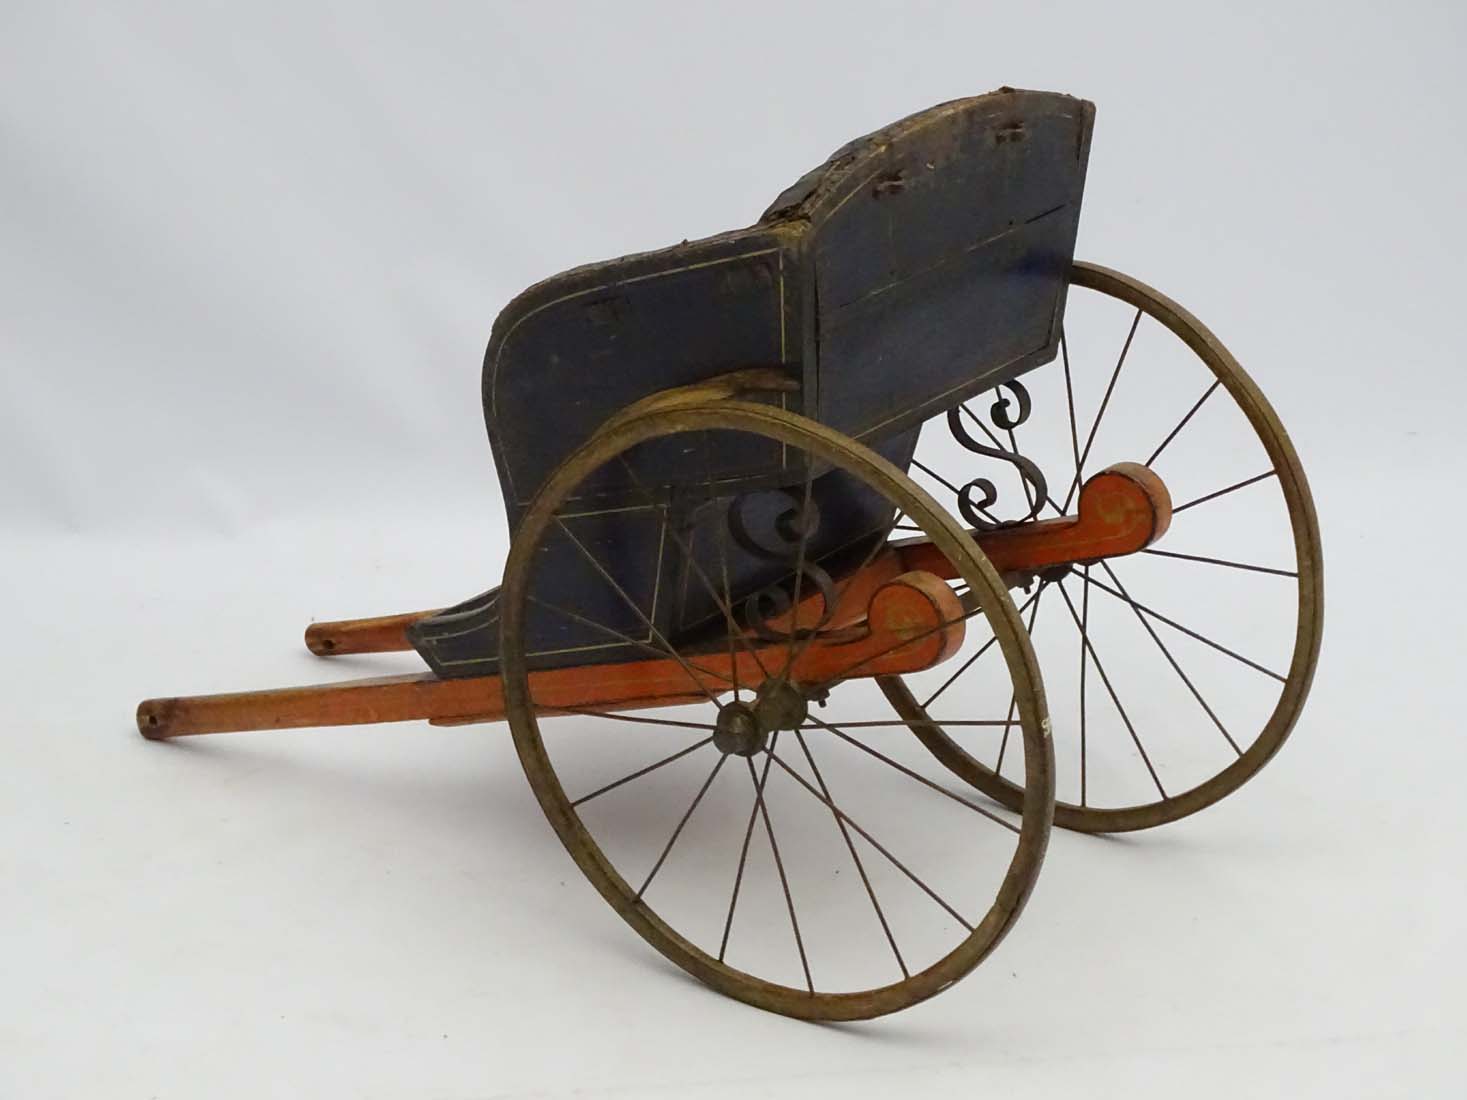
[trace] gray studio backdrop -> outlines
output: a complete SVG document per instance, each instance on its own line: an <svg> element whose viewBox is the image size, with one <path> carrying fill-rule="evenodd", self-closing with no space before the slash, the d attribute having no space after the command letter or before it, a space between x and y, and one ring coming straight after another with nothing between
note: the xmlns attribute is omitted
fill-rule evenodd
<svg viewBox="0 0 1467 1100"><path fill-rule="evenodd" d="M411 503L494 510L496 492L476 405L476 372L494 313L528 283L571 265L748 224L779 190L846 140L929 103L1007 83L1072 91L1099 104L1079 254L1139 274L1199 311L1257 366L1309 458L1331 443L1339 401L1425 434L1451 425L1462 375L1441 369L1432 403L1405 411L1455 294L1451 191L1463 157L1453 95L1461 18L1450 5L1395 5L1388 14L1324 4L1299 8L1025 6L1024 10L973 5L415 5L9 4L4 11L0 285L5 319L1 448L3 522L44 531L243 530L268 518L333 509L389 515ZM1363 447L1339 447L1348 460L1372 467Z"/></svg>
<svg viewBox="0 0 1467 1100"><path fill-rule="evenodd" d="M5 594L0 785L0 1096L479 1096L968 1095L976 1086L1015 1095L1461 1095L1463 852L1460 605L1460 431L1467 389L1456 332L1463 288L1464 16L1460 3L739 3L76 3L9 0L0 5L0 574ZM1111 842L1056 835L1033 905L992 962L931 1004L867 1029L803 1028L720 1000L673 975L584 887L540 816L502 731L400 728L219 738L181 748L141 743L129 728L143 695L265 686L413 668L410 659L314 664L298 643L307 620L439 606L497 583L505 548L502 511L479 408L479 364L495 313L521 288L566 267L749 224L780 190L849 139L927 105L1005 84L1068 91L1099 107L1077 255L1131 272L1193 309L1230 345L1276 405L1309 471L1323 526L1329 617L1316 692L1292 743L1235 800L1163 833Z"/></svg>

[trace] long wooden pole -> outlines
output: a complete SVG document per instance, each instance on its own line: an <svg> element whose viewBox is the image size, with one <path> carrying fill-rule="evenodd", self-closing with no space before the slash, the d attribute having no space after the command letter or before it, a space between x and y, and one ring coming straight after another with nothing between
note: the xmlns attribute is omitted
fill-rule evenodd
<svg viewBox="0 0 1467 1100"><path fill-rule="evenodd" d="M207 733L425 720L440 724L497 721L506 717L503 684L497 675L444 680L427 673L260 691L150 699L138 706L137 721L142 736L156 740ZM797 643L790 675L816 684L841 677L851 669L859 676L900 675L930 667L955 652L962 640L965 619L960 602L945 583L924 572L896 577L870 595L867 623L808 644ZM625 662L536 670L529 673L531 698L540 714L586 710L621 711L702 701L729 691L734 681L752 689L787 666L789 644L752 644L740 649Z"/></svg>

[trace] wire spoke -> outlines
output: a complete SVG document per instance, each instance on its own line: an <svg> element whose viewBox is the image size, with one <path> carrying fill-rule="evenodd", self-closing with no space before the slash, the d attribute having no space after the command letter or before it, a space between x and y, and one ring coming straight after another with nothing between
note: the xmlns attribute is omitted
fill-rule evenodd
<svg viewBox="0 0 1467 1100"><path fill-rule="evenodd" d="M536 705L537 716L585 716L613 721L697 730L712 731L717 727L710 723L701 723L643 716L620 712L591 709L594 703L589 705L572 705L564 704L556 706Z"/></svg>
<svg viewBox="0 0 1467 1100"><path fill-rule="evenodd" d="M958 407L987 437L995 448L1019 458L1023 457L1017 446L1013 430L1007 432L1012 446L1006 446L988 426L985 422L969 409L965 403ZM1032 509L1034 505L1034 498L1028 479L1021 475L1020 479L1028 505ZM1060 511L1059 505L1046 493L1044 500L1056 513ZM992 514L985 509L980 509L983 515L993 520Z"/></svg>
<svg viewBox="0 0 1467 1100"><path fill-rule="evenodd" d="M1081 465L1071 370L1066 337L1062 329L1060 343L1065 382L1068 417L1072 447L1072 455L1074 463L1074 480L1079 481Z"/></svg>
<svg viewBox="0 0 1467 1100"><path fill-rule="evenodd" d="M1086 806L1088 801L1088 758L1087 701L1088 641L1088 622L1089 588L1088 583L1082 590L1082 612L1079 624L1080 636L1080 662L1079 695L1080 721L1079 725L1081 762L1080 775L1081 807ZM1083 574L1088 578L1089 566L1083 568Z"/></svg>
<svg viewBox="0 0 1467 1100"><path fill-rule="evenodd" d="M1220 380L1215 379L1202 396L1189 410L1144 463L1148 467L1152 466L1155 461L1220 385Z"/></svg>
<svg viewBox="0 0 1467 1100"><path fill-rule="evenodd" d="M808 791L816 799L826 805L840 818L933 900L956 921L971 934L976 927L967 920L918 876L908 868L866 830L830 800L826 798L802 776L774 753L772 748L767 751L776 764Z"/></svg>
<svg viewBox="0 0 1467 1100"><path fill-rule="evenodd" d="M904 639L875 654L868 655L843 669L822 685L828 689L850 678L855 671L883 658L899 649L912 645L943 630L983 613L983 609L979 606L967 610L955 619L945 620L934 626L909 638Z"/></svg>
<svg viewBox="0 0 1467 1100"><path fill-rule="evenodd" d="M1141 612L1133 603L1132 611L1196 700L1236 753L1241 756L1243 751L1177 661L1168 648ZM1129 594L1115 573L1107 563L1102 562L1102 567L1125 598L1129 599Z"/></svg>
<svg viewBox="0 0 1467 1100"><path fill-rule="evenodd" d="M960 494L961 490L958 487L928 466L913 457L912 465L921 471L927 474L955 494Z"/></svg>
<svg viewBox="0 0 1467 1100"><path fill-rule="evenodd" d="M1249 659L1205 636L1175 621L1132 598L1113 589L1092 577L1085 577L1086 583L1097 588L1126 603L1157 620L1206 645L1233 658L1243 664L1275 679L1282 683L1287 683L1287 678L1256 662Z"/></svg>
<svg viewBox="0 0 1467 1100"><path fill-rule="evenodd" d="M1076 612L1068 592L1061 581L1058 586L1077 628L1081 633L1082 640L1091 660L1095 663L1097 671L1116 709L1127 729L1152 779L1163 799L1169 797L1160 781L1156 771L1097 654Z"/></svg>
<svg viewBox="0 0 1467 1100"><path fill-rule="evenodd" d="M754 826L758 818L759 801L767 781L773 759L772 754L766 757L762 772L756 784L756 798L751 808L742 845L732 892L717 959L722 962L725 957L745 869ZM775 731L771 740L771 750L777 743L779 731Z"/></svg>
<svg viewBox="0 0 1467 1100"><path fill-rule="evenodd" d="M893 933L877 898L876 894L845 823L833 808L833 797L802 734L797 730L795 735L825 800L832 808L833 819L841 833L899 967L904 978L909 978L910 974L899 949Z"/></svg>
<svg viewBox="0 0 1467 1100"><path fill-rule="evenodd" d="M634 716L621 708L632 706L640 707L654 704L629 703L625 695L592 699L575 704L548 704L534 703L537 717L565 717L583 714L587 716L702 730L710 730L715 728L712 724L656 719ZM700 698L676 696L663 698L659 705L672 706L702 706L704 701Z"/></svg>
<svg viewBox="0 0 1467 1100"><path fill-rule="evenodd" d="M1101 422L1106 411L1141 318L1144 312L1138 308L1118 359L1089 432L1086 443L1079 456L1075 477L1066 495L1062 511L1067 510L1071 501L1081 482L1084 464L1088 458Z"/></svg>
<svg viewBox="0 0 1467 1100"><path fill-rule="evenodd" d="M1173 516L1195 506L1221 497L1276 475L1277 470L1271 469L1266 472L1236 483L1225 488L1194 499L1182 505L1172 509Z"/></svg>
<svg viewBox="0 0 1467 1100"><path fill-rule="evenodd" d="M635 898L639 903L655 876L663 865L684 828L728 758L726 754L721 755L679 822L646 879L636 893Z"/></svg>
<svg viewBox="0 0 1467 1100"><path fill-rule="evenodd" d="M1035 503L1034 494L1027 478L1020 478L1026 501L1027 508L1033 511ZM1017 457L1023 457L1018 445L1014 428L1008 428L1006 432L1011 453Z"/></svg>
<svg viewBox="0 0 1467 1100"><path fill-rule="evenodd" d="M793 932L808 990L813 994L814 988L807 956L799 926L786 872L775 837L763 790L759 785L752 760L745 758L750 780L754 784L756 804L763 821L786 902Z"/></svg>
<svg viewBox="0 0 1467 1100"><path fill-rule="evenodd" d="M998 641L996 634L962 664L949 678L920 705L923 711L942 694L987 651ZM1032 596L1018 609L1021 614L1032 605L1036 605L1046 583L1041 581L1040 586Z"/></svg>
<svg viewBox="0 0 1467 1100"><path fill-rule="evenodd" d="M760 656L737 623L730 601L724 601L694 555L691 544L670 520L665 506L660 504L631 468L624 455L619 455L619 460L629 477L651 507L660 509L663 513L665 529L680 549L692 572L724 616L729 637L730 648L736 640L752 656L765 676L769 675ZM737 675L737 661L733 660L735 684ZM725 581L727 581L726 560L725 556ZM704 446L706 452L706 438Z"/></svg>
<svg viewBox="0 0 1467 1100"><path fill-rule="evenodd" d="M1247 571L1293 578L1297 578L1297 572L1243 563L1230 560L1161 550L1153 548L1146 548L1141 551L1148 554L1176 559L1206 563Z"/></svg>
<svg viewBox="0 0 1467 1100"><path fill-rule="evenodd" d="M857 577L874 562L878 554L889 545L890 527L901 519L904 514L900 508L895 508L893 514L885 527L873 533L873 543L858 566L848 574L850 578ZM782 675L787 676L789 669L795 665L799 658L818 636L819 632L812 630L806 633L804 637L795 637ZM838 586L837 604L843 598L844 590L843 586ZM792 625L796 625L796 620L792 618Z"/></svg>
<svg viewBox="0 0 1467 1100"><path fill-rule="evenodd" d="M944 727L980 727L1001 728L1007 724L1004 719L981 720L949 720L932 718L922 719L900 719L842 722L842 729L858 728L909 727L938 725ZM817 727L810 725L805 725L798 728L809 730Z"/></svg>
<svg viewBox="0 0 1467 1100"><path fill-rule="evenodd" d="M595 798L690 754L713 741L710 736L662 759L595 790L570 803L572 807L579 806Z"/></svg>
<svg viewBox="0 0 1467 1100"><path fill-rule="evenodd" d="M957 496L962 497L962 490L930 467L919 461L914 457L911 461L911 465L931 477ZM1001 522L987 507L977 507L977 511L996 525Z"/></svg>
<svg viewBox="0 0 1467 1100"><path fill-rule="evenodd" d="M721 709L721 705L683 656L675 650L639 606L605 568L574 535L558 515L553 517L560 529L588 562L647 627L649 634L682 668L715 707Z"/></svg>
<svg viewBox="0 0 1467 1100"><path fill-rule="evenodd" d="M846 734L841 728L816 718L814 723L836 736L887 764L896 770L946 797L963 805L1015 834L1020 832L1019 828L980 805L961 796L896 761L866 744Z"/></svg>
<svg viewBox="0 0 1467 1100"><path fill-rule="evenodd" d="M1009 448L1005 446L983 420L964 403L960 403L959 407L960 411L964 415L985 434L991 444L997 449L1008 452Z"/></svg>
<svg viewBox="0 0 1467 1100"><path fill-rule="evenodd" d="M787 678L795 658L800 631L800 607L807 549L812 530L810 515L814 466L813 457L806 454L806 473L803 485L803 496L799 518L800 528L800 539L794 571L793 598L790 611L791 644L787 647L786 658L779 675L781 681ZM835 609L827 608L827 614Z"/></svg>
<svg viewBox="0 0 1467 1100"><path fill-rule="evenodd" d="M583 616L578 613L541 599L533 595L528 595L528 600L533 603L568 619L598 630L629 645L653 654L661 659L666 659L668 655L667 651L644 640L635 638ZM727 675L691 662L682 662L685 668L690 666L706 676L729 683L730 679Z"/></svg>
<svg viewBox="0 0 1467 1100"><path fill-rule="evenodd" d="M1008 716L1000 743L998 756L993 775L1000 777L1015 713L1017 709L1017 695L1011 695L1011 701L1009 705Z"/></svg>
<svg viewBox="0 0 1467 1100"><path fill-rule="evenodd" d="M994 771L995 776L1001 776L1001 771L1010 737L1013 720L1017 707L1017 696L1015 692L1011 697L1008 714L1008 722L1005 727L1000 745L998 759ZM1039 587L1031 601L1032 607L1026 630L1032 639L1039 607L1040 597L1048 583L1042 581Z"/></svg>
<svg viewBox="0 0 1467 1100"><path fill-rule="evenodd" d="M735 653L736 633L732 612L732 597L727 552L727 523L718 523L716 540L719 556L723 595L721 606L728 621L728 649L733 677L733 691L735 703L741 701L737 662ZM703 435L703 447L706 482L706 489L710 502L716 499L714 488L707 431ZM763 670L762 661L759 667Z"/></svg>

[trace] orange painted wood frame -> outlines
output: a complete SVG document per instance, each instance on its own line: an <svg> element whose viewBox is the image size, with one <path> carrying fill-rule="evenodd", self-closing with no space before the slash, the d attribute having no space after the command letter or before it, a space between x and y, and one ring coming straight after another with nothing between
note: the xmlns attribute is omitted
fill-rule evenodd
<svg viewBox="0 0 1467 1100"><path fill-rule="evenodd" d="M1171 501L1163 482L1148 468L1135 463L1119 463L1093 476L1082 486L1076 504L1077 514L992 530L972 532L980 547L1001 574L1035 572L1049 567L1095 561L1137 552L1161 536L1170 522ZM311 652L324 656L411 650L404 631L415 622L438 612L431 610L378 617L316 623L307 628L304 639ZM831 620L837 626L860 620L872 591L904 571L922 570L950 580L954 575L950 562L925 539L913 539L893 544L892 552L876 558L859 576L848 578L840 585L842 607ZM811 597L799 609L802 625L817 621L824 610L819 597ZM776 630L788 626L775 621Z"/></svg>
<svg viewBox="0 0 1467 1100"><path fill-rule="evenodd" d="M1077 498L1077 514L971 533L1001 576L1024 577L1048 568L1126 555L1143 549L1166 531L1171 515L1170 497L1162 481L1146 467L1132 463L1119 463L1086 480ZM929 540L917 538L892 543L889 551L882 553L856 574L837 583L837 606L827 626L842 627L862 620L870 594L902 573L921 571L949 581L957 576L952 564ZM823 596L816 595L801 601L797 616L800 627L810 627L821 621L824 610ZM796 613L791 611L770 621L771 628L787 632Z"/></svg>
<svg viewBox="0 0 1467 1100"><path fill-rule="evenodd" d="M1171 519L1171 499L1165 485L1148 467L1135 463L1118 463L1087 479L1077 498L1077 514L973 533L982 550L999 573L1036 572L1055 566L1081 564L1138 552L1165 534ZM955 575L949 562L928 541L918 539L893 545L904 569L922 569L951 580Z"/></svg>
<svg viewBox="0 0 1467 1100"><path fill-rule="evenodd" d="M792 678L818 684L842 678L910 673L933 666L955 652L963 642L965 618L961 603L946 583L928 573L916 572L895 577L872 592L865 625L795 644L748 644L736 649L638 661L535 671L529 674L531 696L540 714L627 710L702 701L729 692L735 684L754 689L767 677L782 675L788 663ZM262 691L146 700L137 708L139 732L151 739L245 730L357 724L426 719L437 724L495 721L505 718L504 686L498 676L440 679L429 673Z"/></svg>
<svg viewBox="0 0 1467 1100"><path fill-rule="evenodd" d="M790 661L792 677L813 684L847 677L904 674L931 667L954 652L962 640L962 608L945 581L956 576L950 561L927 540L900 541L838 587L839 603L820 636L807 644L769 644L747 636L733 654L722 652L530 672L531 695L541 714L593 709L617 711L693 702L727 693L735 682L752 688ZM138 707L137 722L144 736L156 739L215 732L419 720L443 724L500 720L505 717L503 685L495 676L444 680L429 673L264 691L147 700ZM1089 478L1079 493L1075 515L973 533L1000 574L1026 573L1137 552L1162 535L1170 522L1171 504L1163 483L1145 466L1123 462ZM305 634L311 651L323 655L409 649L404 630L431 611L312 625ZM817 595L785 617L807 627L820 620L825 608ZM776 621L769 626L787 631L789 624Z"/></svg>
<svg viewBox="0 0 1467 1100"><path fill-rule="evenodd" d="M305 643L310 651L320 656L346 655L379 652L404 651L412 649L405 632L413 623L437 613L435 609L369 618L311 624L305 632Z"/></svg>

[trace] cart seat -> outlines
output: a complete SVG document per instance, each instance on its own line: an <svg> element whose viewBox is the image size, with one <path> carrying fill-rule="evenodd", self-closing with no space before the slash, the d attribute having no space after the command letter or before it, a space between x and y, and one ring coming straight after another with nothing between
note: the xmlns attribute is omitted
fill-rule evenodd
<svg viewBox="0 0 1467 1100"><path fill-rule="evenodd" d="M613 414L651 394L753 366L780 368L797 388L780 398L786 406L871 445L905 468L923 420L1055 357L1077 226L1093 115L1093 105L1066 95L1004 89L922 111L848 144L781 194L754 226L663 249L579 267L536 284L510 302L496 320L485 357L482 392L485 418L511 530L549 474ZM414 626L410 639L438 675L480 675L497 671L497 617L488 592ZM584 535L616 543L623 589L653 595L665 568L658 515L630 509ZM635 502L633 480L671 491L706 476L666 457L654 442L630 457L634 469L625 481L603 478L594 488L604 501ZM604 581L568 560L545 574L564 602L610 622L624 612ZM778 446L751 445L720 457L719 481L737 490L786 475ZM612 656L563 623L530 623L532 661L605 660ZM660 630L698 619L705 610L665 601L654 612Z"/></svg>

